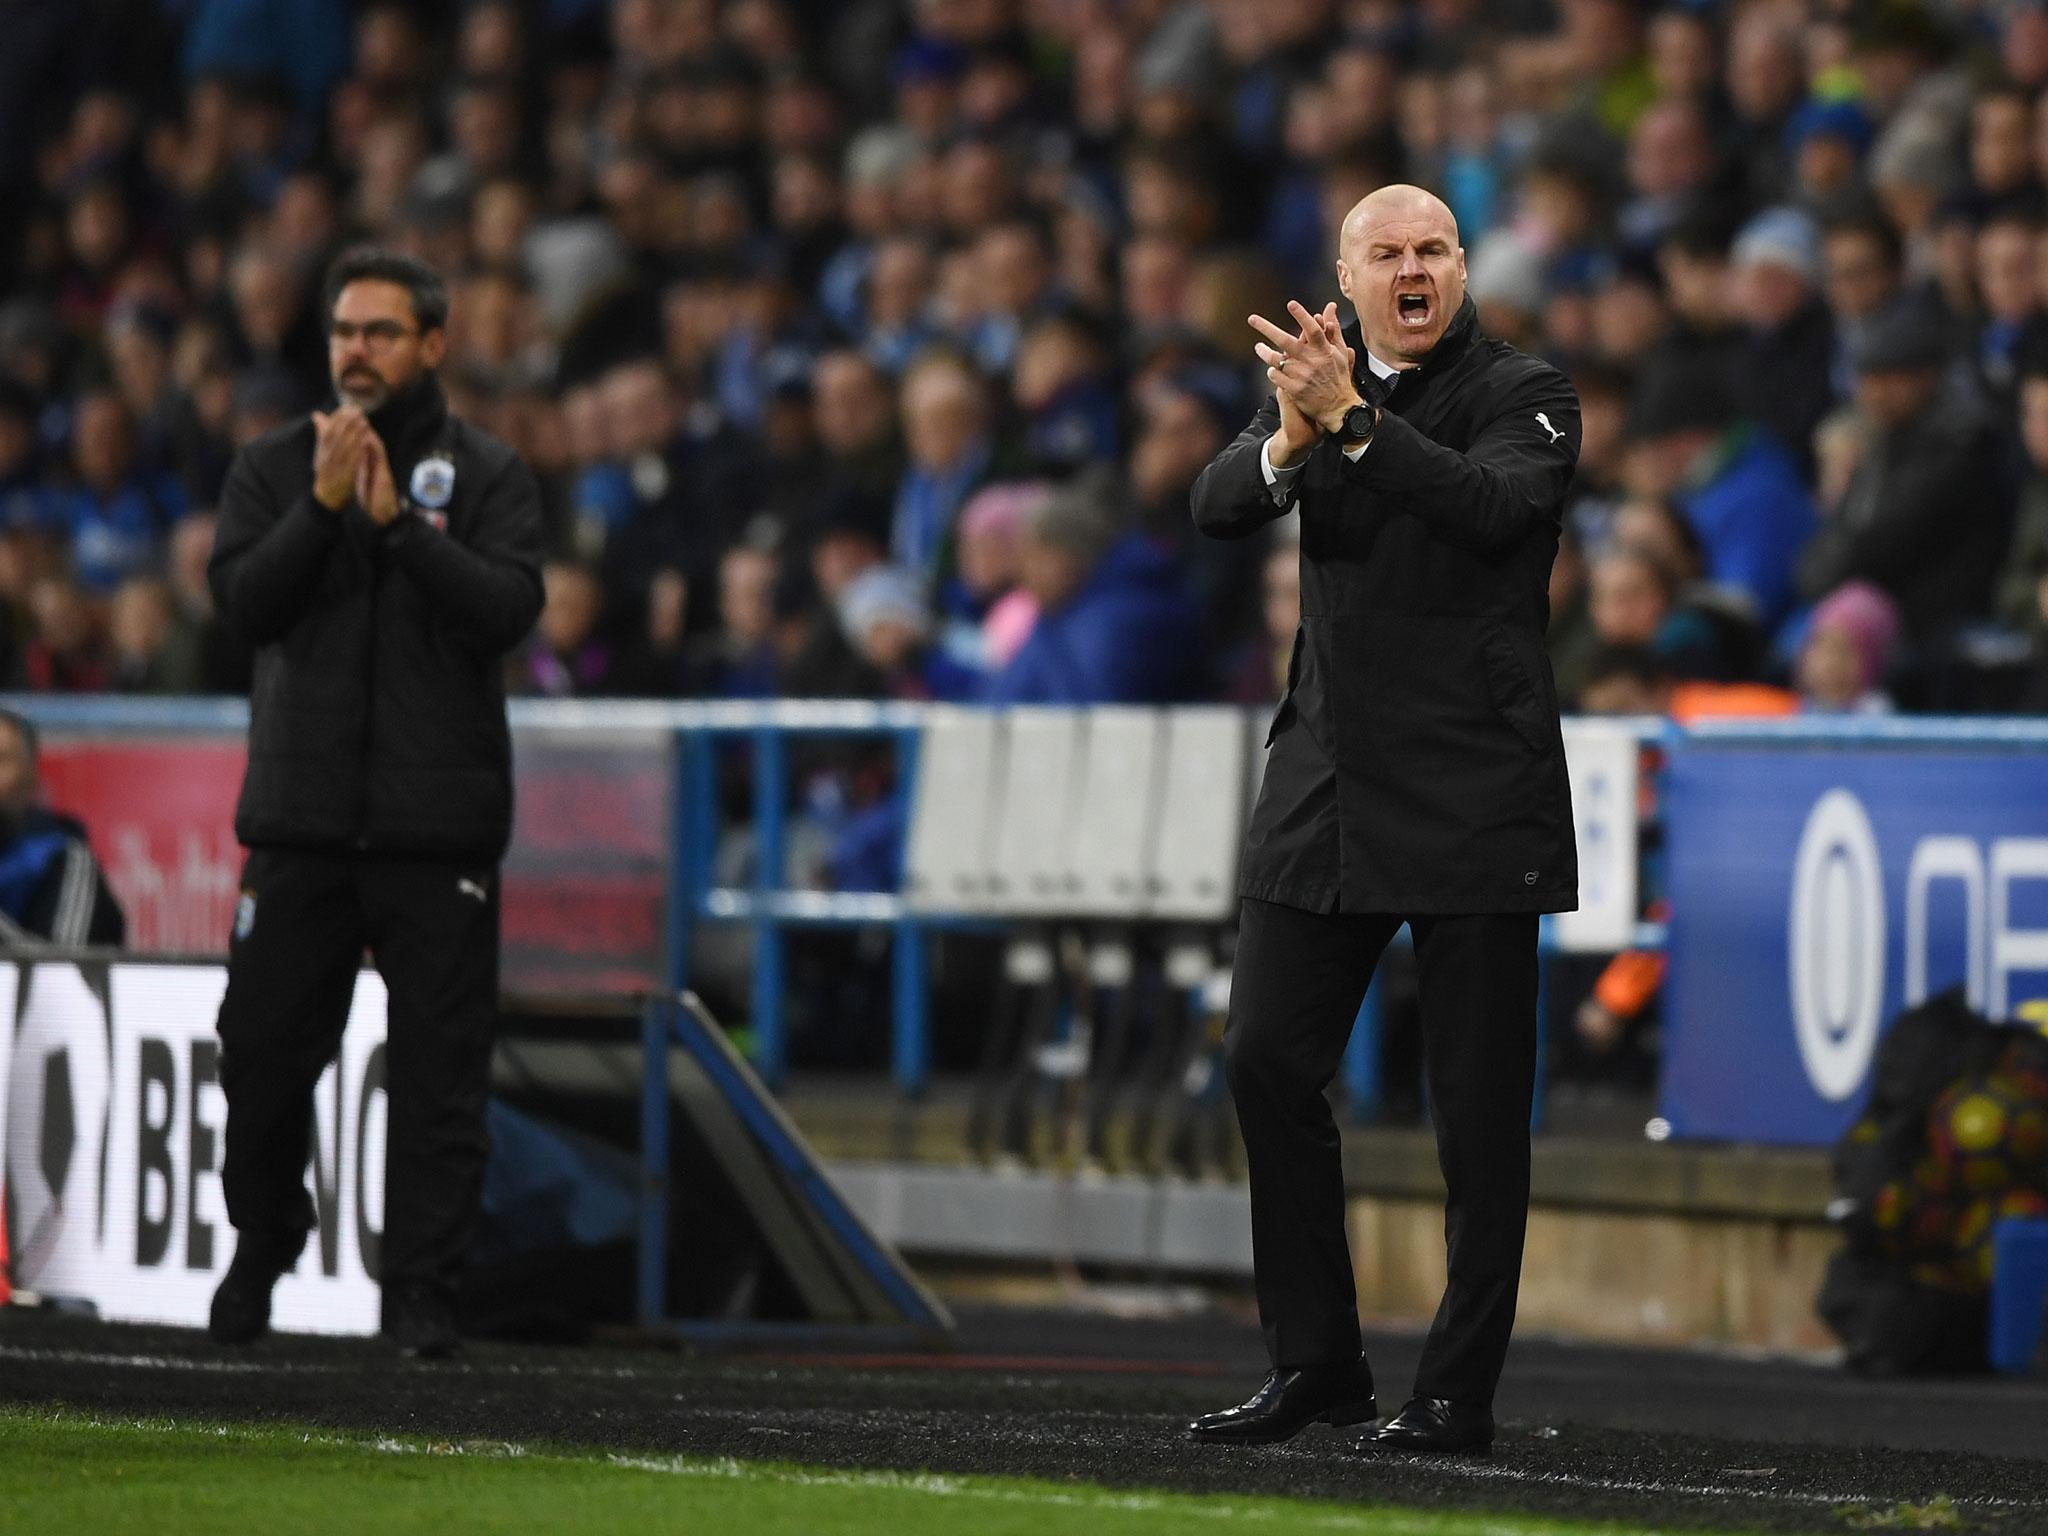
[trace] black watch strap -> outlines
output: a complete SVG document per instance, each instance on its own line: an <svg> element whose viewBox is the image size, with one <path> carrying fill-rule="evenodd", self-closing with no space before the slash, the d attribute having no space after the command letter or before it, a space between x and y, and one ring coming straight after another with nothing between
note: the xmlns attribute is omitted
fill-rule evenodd
<svg viewBox="0 0 2048 1536"><path fill-rule="evenodd" d="M1354 446L1371 441L1376 430L1378 419L1377 409L1370 404L1358 404L1346 412L1342 425L1342 436L1347 445Z"/></svg>

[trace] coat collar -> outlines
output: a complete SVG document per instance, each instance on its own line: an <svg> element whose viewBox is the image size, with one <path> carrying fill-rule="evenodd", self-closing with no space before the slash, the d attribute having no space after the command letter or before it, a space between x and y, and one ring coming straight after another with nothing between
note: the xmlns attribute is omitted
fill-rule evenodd
<svg viewBox="0 0 2048 1536"><path fill-rule="evenodd" d="M370 422L384 442L395 473L401 472L425 455L442 432L448 416L446 398L435 376L426 372L404 393L396 396L370 415Z"/></svg>
<svg viewBox="0 0 2048 1536"><path fill-rule="evenodd" d="M1416 376L1427 377L1443 371L1456 361L1479 336L1476 321L1476 305L1468 293L1438 343L1415 368L1400 371L1403 377ZM1355 320L1343 328L1345 338L1359 358L1358 377L1362 383L1373 376L1363 340L1361 325Z"/></svg>

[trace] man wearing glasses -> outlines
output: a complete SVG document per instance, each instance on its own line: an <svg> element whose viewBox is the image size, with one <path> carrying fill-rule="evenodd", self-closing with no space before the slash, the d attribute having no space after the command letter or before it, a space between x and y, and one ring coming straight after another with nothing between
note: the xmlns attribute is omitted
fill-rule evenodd
<svg viewBox="0 0 2048 1536"><path fill-rule="evenodd" d="M326 284L333 404L245 446L227 477L209 576L221 616L256 647L247 766L235 823L246 857L219 1026L227 1116L222 1182L238 1249L213 1301L209 1331L220 1342L247 1342L267 1330L273 1283L294 1265L317 1216L305 1183L316 1080L337 1051L365 948L388 985L386 1191L383 1233L365 1237L364 1263L383 1283L383 1330L408 1355L446 1355L456 1344L451 1291L478 1205L486 1152L485 1089L498 980L499 863L510 835L512 791L500 658L528 633L541 607L541 519L537 483L509 447L451 415L434 373L446 352L447 286L427 264L394 252L359 248L337 259Z"/></svg>

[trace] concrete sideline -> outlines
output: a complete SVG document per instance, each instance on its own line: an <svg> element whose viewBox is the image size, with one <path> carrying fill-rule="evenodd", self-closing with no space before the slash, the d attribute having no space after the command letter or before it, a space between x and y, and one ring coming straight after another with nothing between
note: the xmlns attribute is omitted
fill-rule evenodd
<svg viewBox="0 0 2048 1536"><path fill-rule="evenodd" d="M1569 1338L1625 1343L1721 1345L1793 1356L1826 1356L1836 1345L1812 1309L1823 1272L1840 1239L1824 1218L1832 1187L1826 1153L1812 1151L1545 1135L1535 1143L1531 1216L1521 1310L1522 1326ZM1073 1168L981 1165L966 1154L966 1105L943 1100L911 1106L881 1095L798 1089L784 1101L848 1199L883 1238L923 1265L998 1265L1029 1273L1063 1273L1077 1266L1149 1279L1243 1288L1251 1273L1248 1200L1241 1179L1195 1179ZM1432 1135L1423 1128L1365 1128L1344 1132L1349 1226L1362 1315L1417 1326L1431 1317L1443 1288L1442 1187Z"/></svg>

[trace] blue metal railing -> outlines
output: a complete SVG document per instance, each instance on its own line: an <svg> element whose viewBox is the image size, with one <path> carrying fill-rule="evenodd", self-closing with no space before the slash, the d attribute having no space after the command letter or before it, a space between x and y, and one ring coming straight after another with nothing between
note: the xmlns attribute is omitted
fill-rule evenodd
<svg viewBox="0 0 2048 1536"><path fill-rule="evenodd" d="M949 920L914 912L893 892L834 893L790 888L786 868L790 813L789 738L865 737L893 743L901 792L913 794L924 706L853 701L569 701L520 699L509 705L514 731L642 737L669 755L668 797L672 841L665 932L665 984L680 992L691 982L693 937L701 923L744 923L753 933L754 1058L762 1078L780 1087L789 1065L784 1003L786 934L790 928L884 927L891 931L891 1072L900 1093L916 1097L929 1082L930 1042L926 957L929 930ZM1624 721L1644 742L1660 742L1670 750L1751 743L1839 748L1909 745L2048 750L2048 718L1802 716L1782 719L1712 720L1681 727L1655 717ZM239 699L142 699L95 696L13 695L0 699L47 731L109 735L239 735L247 731L248 705ZM718 820L718 752L733 742L750 748L755 854L749 885L714 884ZM1370 1119L1382 1101L1379 1051L1385 989L1377 977L1362 1004L1342 1073L1353 1116ZM1661 949L1665 936L1659 924L1638 925L1636 946ZM1547 919L1540 940L1545 971L1558 946Z"/></svg>
<svg viewBox="0 0 2048 1536"><path fill-rule="evenodd" d="M746 922L753 933L753 1064L764 1080L778 1089L786 1078L788 1060L785 1002L785 932L790 928L885 926L891 930L892 1073L900 1093L921 1095L928 1081L930 1048L924 924L898 893L837 893L789 889L787 881L789 798L787 738L872 737L894 743L899 794L913 795L923 710L915 706L848 703L773 703L672 720L671 824L676 850L669 889L667 983L679 992L690 986L693 930L701 922ZM712 880L713 854L719 833L717 753L721 741L742 740L750 747L754 848L752 884L746 888L716 886Z"/></svg>

